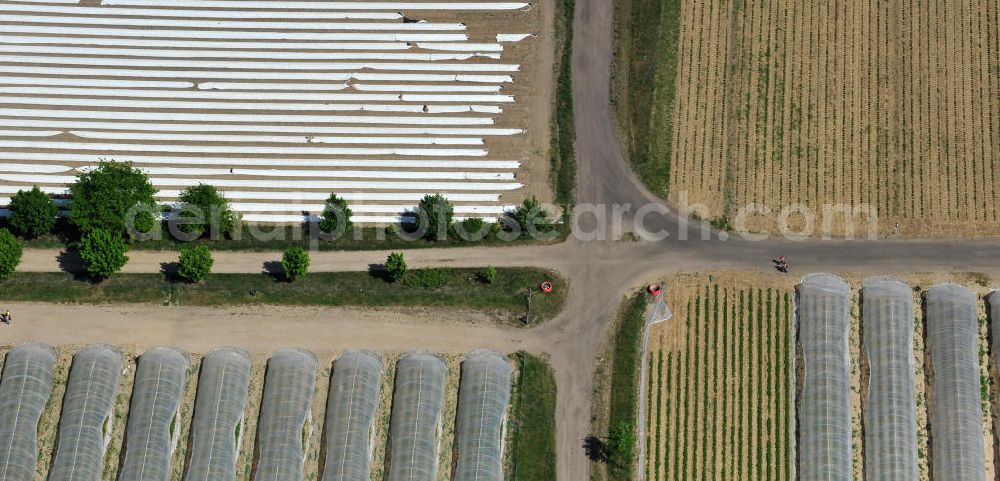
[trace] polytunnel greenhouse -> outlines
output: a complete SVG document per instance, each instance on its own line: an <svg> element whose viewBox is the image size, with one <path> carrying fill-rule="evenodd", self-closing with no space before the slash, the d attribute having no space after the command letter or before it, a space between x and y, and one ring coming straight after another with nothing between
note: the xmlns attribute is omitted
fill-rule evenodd
<svg viewBox="0 0 1000 481"><path fill-rule="evenodd" d="M912 291L905 282L893 279L870 279L865 282L862 293L862 313L865 351L869 367L868 393L864 415L865 431L865 470L867 479L893 481L917 480L918 476L917 426L913 356L913 323L914 317Z"/></svg>
<svg viewBox="0 0 1000 481"><path fill-rule="evenodd" d="M928 289L925 296L927 340L932 376L932 395L929 400L933 478L937 481L968 481L985 480L985 463L983 437L983 420L978 351L978 327L976 298L970 290L954 284L941 284Z"/></svg>
<svg viewBox="0 0 1000 481"><path fill-rule="evenodd" d="M456 438L457 462L454 481L503 481L503 436L510 396L511 378L511 368L507 358L496 352L481 351L470 353L462 363L456 426Z"/></svg>
<svg viewBox="0 0 1000 481"><path fill-rule="evenodd" d="M306 423L310 417L312 400L314 396L318 362L315 356L308 352L300 350L284 349L275 352L268 362L257 430L257 444L258 460L254 477L255 481L294 480L303 480L304 444L306 436Z"/></svg>
<svg viewBox="0 0 1000 481"><path fill-rule="evenodd" d="M805 277L797 289L797 336L801 348L802 378L798 380L801 387L800 405L797 420L798 438L797 442L798 478L802 481L839 481L852 479L852 444L850 370L848 347L850 292L848 284L838 277L827 274L814 274Z"/></svg>
<svg viewBox="0 0 1000 481"><path fill-rule="evenodd" d="M185 481L235 481L241 429L251 376L251 361L245 352L235 349L220 349L209 353L202 359L191 431L190 462Z"/></svg>
<svg viewBox="0 0 1000 481"><path fill-rule="evenodd" d="M380 358L373 352L354 350L343 354L334 362L326 413L325 437L326 455L322 481L344 481L367 480L371 474L371 459L374 423L379 404L382 375L382 364Z"/></svg>
<svg viewBox="0 0 1000 481"><path fill-rule="evenodd" d="M390 456L387 481L433 481L437 478L439 438L447 369L442 360L433 355L421 353L410 353L401 358L397 366L390 426Z"/></svg>
<svg viewBox="0 0 1000 481"><path fill-rule="evenodd" d="M146 351L138 360L125 437L125 457L118 479L124 481L166 481L170 479L171 458L179 432L175 432L181 399L184 391L190 361L186 354L170 347L158 347Z"/></svg>
<svg viewBox="0 0 1000 481"><path fill-rule="evenodd" d="M115 349L105 346L90 346L79 351L73 358L59 422L58 447L50 472L49 481L97 481L102 479L105 449L110 440L112 426L111 419L124 362L122 355Z"/></svg>
<svg viewBox="0 0 1000 481"><path fill-rule="evenodd" d="M37 458L37 429L41 415L51 395L53 384L54 367L57 357L56 353L51 347L40 344L24 344L13 349L7 354L0 383L0 481L33 481Z"/></svg>

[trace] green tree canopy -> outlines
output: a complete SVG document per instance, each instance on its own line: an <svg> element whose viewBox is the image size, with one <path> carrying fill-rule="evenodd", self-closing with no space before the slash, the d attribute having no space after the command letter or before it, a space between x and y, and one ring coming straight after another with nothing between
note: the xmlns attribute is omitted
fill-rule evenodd
<svg viewBox="0 0 1000 481"><path fill-rule="evenodd" d="M207 245L199 244L190 244L183 247L180 252L178 262L178 276L188 282L199 282L205 278L210 272L214 262L210 250Z"/></svg>
<svg viewBox="0 0 1000 481"><path fill-rule="evenodd" d="M15 271L21 260L23 252L22 244L6 229L0 229L0 280L6 279L11 274Z"/></svg>
<svg viewBox="0 0 1000 481"><path fill-rule="evenodd" d="M492 265L488 265L483 274L483 279L486 283L490 284L494 284L497 278L498 273L496 268Z"/></svg>
<svg viewBox="0 0 1000 481"><path fill-rule="evenodd" d="M206 184L197 184L182 191L179 196L179 205L175 210L172 222L175 227L185 234L189 234L192 240L199 238L208 233L210 238L215 239L221 234L230 235L235 227L236 217L225 198L214 186Z"/></svg>
<svg viewBox="0 0 1000 481"><path fill-rule="evenodd" d="M310 261L309 256L307 251L301 247L295 246L289 248L284 252L281 263L285 276L290 282L307 274Z"/></svg>
<svg viewBox="0 0 1000 481"><path fill-rule="evenodd" d="M325 204L324 210L319 225L321 231L327 233L332 233L342 226L345 231L353 226L351 218L353 213L345 199L341 198L332 192Z"/></svg>
<svg viewBox="0 0 1000 481"><path fill-rule="evenodd" d="M447 236L453 221L454 213L454 207L448 199L439 193L434 195L426 195L419 203L415 212L417 216L417 222L422 224L426 221L426 230L424 234L425 238L433 240L444 240Z"/></svg>
<svg viewBox="0 0 1000 481"><path fill-rule="evenodd" d="M514 211L510 213L510 217L516 222L520 229L520 233L523 237L537 232L542 233L547 233L551 231L553 227L553 222L538 200L534 196L524 200Z"/></svg>
<svg viewBox="0 0 1000 481"><path fill-rule="evenodd" d="M11 216L9 222L14 231L23 237L32 238L51 232L57 220L58 208L53 199L36 185L30 190L20 190L12 196L9 205Z"/></svg>
<svg viewBox="0 0 1000 481"><path fill-rule="evenodd" d="M154 198L156 191L145 174L131 164L111 161L100 163L97 168L79 175L77 181L69 187L72 198L69 208L70 220L83 234L99 229L119 236L150 231L154 227L156 206ZM134 230L129 232L130 223Z"/></svg>
<svg viewBox="0 0 1000 481"><path fill-rule="evenodd" d="M385 265L387 271L390 279L394 282L402 280L406 273L408 268L402 252L392 252L387 258Z"/></svg>
<svg viewBox="0 0 1000 481"><path fill-rule="evenodd" d="M111 233L102 229L93 229L83 235L79 243L79 252L88 274L93 278L99 280L105 279L118 272L124 267L128 260L128 246L121 235Z"/></svg>

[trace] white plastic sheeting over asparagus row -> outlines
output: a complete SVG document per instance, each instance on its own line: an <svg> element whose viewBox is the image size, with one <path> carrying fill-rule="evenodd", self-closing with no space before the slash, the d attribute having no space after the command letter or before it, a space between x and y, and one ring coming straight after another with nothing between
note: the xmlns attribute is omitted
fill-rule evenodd
<svg viewBox="0 0 1000 481"><path fill-rule="evenodd" d="M373 196L354 208L360 221L387 222L398 220L425 194L442 193L459 203L472 192L488 193L477 206L456 209L459 218L483 214L492 219L507 210L501 194L522 188L515 174L524 159L501 159L491 152L492 140L525 135L524 127L503 121L507 105L520 100L509 93L522 68L504 46L532 37L519 32L487 32L471 29L466 22L485 14L529 9L528 2L361 2L240 2L224 0L112 0L84 6L73 1L0 1L0 173L0 186L7 189L37 184L53 194L73 180L75 165L58 172L52 162L94 162L105 159L170 166L159 169L147 167L155 185L175 190L203 181L241 198L261 192L245 220L298 222L306 213L319 214L321 204L298 205L286 201L302 193L334 192L348 199L370 194L406 195L392 203ZM272 172L246 169L253 165L275 166ZM420 18L430 12L441 12L431 22ZM416 182L387 182L383 179L411 179ZM20 163L43 165L33 171ZM298 179L273 183L272 177Z"/></svg>

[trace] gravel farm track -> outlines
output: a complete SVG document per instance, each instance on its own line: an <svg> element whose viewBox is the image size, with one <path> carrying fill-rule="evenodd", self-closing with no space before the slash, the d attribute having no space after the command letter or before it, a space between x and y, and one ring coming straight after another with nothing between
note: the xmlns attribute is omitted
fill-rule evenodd
<svg viewBox="0 0 1000 481"><path fill-rule="evenodd" d="M13 306L20 316L46 320L19 323L4 331L4 341L15 343L28 340L56 342L104 335L103 342L146 345L172 343L189 348L212 342L262 348L299 343L308 348L324 342L361 344L433 348L493 347L499 349L524 349L549 356L557 377L558 480L581 481L590 478L581 440L589 433L595 364L608 344L608 325L627 291L679 271L750 270L767 274L769 259L781 254L787 255L797 273L822 271L880 273L976 271L1000 275L1000 240L759 241L751 242L712 230L710 240L701 239L702 226L672 213L646 216L646 229L671 233L669 238L658 242L582 241L593 225L585 219L576 225L577 235L560 245L507 248L427 249L405 252L410 266L535 266L556 269L572 281L566 310L555 319L532 329L499 328L492 326L440 324L441 320L401 313L396 321L384 315L366 320L367 311L266 308L199 309L146 306ZM663 204L645 189L630 170L618 146L609 103L614 3L606 0L577 0L573 64L578 166L577 204L632 205L631 212L645 204ZM383 261L386 252L314 252L311 270L364 270ZM278 253L216 253L216 272L257 272L263 263L278 258ZM126 271L158 272L161 263L173 261L174 253L132 252ZM21 270L47 271L60 269L56 251L26 251ZM295 319L274 333L268 326L268 319ZM692 240L680 240L682 231ZM184 329L196 322L199 329Z"/></svg>

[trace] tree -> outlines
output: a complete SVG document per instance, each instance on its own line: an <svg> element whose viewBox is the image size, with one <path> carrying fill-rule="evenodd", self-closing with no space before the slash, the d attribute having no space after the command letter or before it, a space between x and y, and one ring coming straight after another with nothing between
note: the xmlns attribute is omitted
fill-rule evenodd
<svg viewBox="0 0 1000 481"><path fill-rule="evenodd" d="M483 279L486 283L490 284L494 284L496 280L497 276L497 270L493 265L488 265L485 270L483 274Z"/></svg>
<svg viewBox="0 0 1000 481"><path fill-rule="evenodd" d="M338 197L335 193L331 193L325 204L324 210L319 225L321 231L327 233L331 233L338 229L338 227L343 226L344 230L350 229L352 226L351 218L353 213L345 199Z"/></svg>
<svg viewBox="0 0 1000 481"><path fill-rule="evenodd" d="M113 162L102 162L94 169L80 175L75 183L68 187L72 198L69 208L70 221L83 235L98 229L119 236L148 232L153 228L155 221L156 204L154 198L156 191L145 174L130 163Z"/></svg>
<svg viewBox="0 0 1000 481"><path fill-rule="evenodd" d="M444 240L447 236L450 227L453 221L454 211L454 207L448 199L439 193L434 195L425 195L419 203L415 212L419 223L426 222L426 231L423 233L425 238L433 240Z"/></svg>
<svg viewBox="0 0 1000 481"><path fill-rule="evenodd" d="M396 282L402 280L406 273L408 268L402 253L392 252L388 257L385 264L385 267L391 281Z"/></svg>
<svg viewBox="0 0 1000 481"><path fill-rule="evenodd" d="M30 190L20 190L12 196L9 205L11 216L9 222L14 231L26 238L33 238L51 232L56 223L58 212L58 207L50 196L41 191L37 185Z"/></svg>
<svg viewBox="0 0 1000 481"><path fill-rule="evenodd" d="M83 235L79 243L79 252L87 272L93 279L100 280L107 278L121 270L128 261L128 246L121 235L101 229L93 229Z"/></svg>
<svg viewBox="0 0 1000 481"><path fill-rule="evenodd" d="M482 218L476 217L469 217L462 221L460 225L456 225L455 229L460 238L467 241L473 242L482 240L488 234L490 229Z"/></svg>
<svg viewBox="0 0 1000 481"><path fill-rule="evenodd" d="M629 465L633 455L636 443L636 435L632 423L623 421L618 423L614 426L609 434L607 445L609 450L611 459L623 465Z"/></svg>
<svg viewBox="0 0 1000 481"><path fill-rule="evenodd" d="M542 207L536 198L534 196L524 200L510 215L520 228L520 232L522 236L530 234L534 232L549 232L552 228L553 223L548 214Z"/></svg>
<svg viewBox="0 0 1000 481"><path fill-rule="evenodd" d="M199 282L205 278L210 272L214 262L209 248L202 244L186 245L181 250L178 261L178 275L183 279L191 283Z"/></svg>
<svg viewBox="0 0 1000 481"><path fill-rule="evenodd" d="M281 263L285 276L289 281L293 281L297 278L305 276L307 274L310 261L308 253L302 247L295 246L287 248L283 255Z"/></svg>
<svg viewBox="0 0 1000 481"><path fill-rule="evenodd" d="M178 197L179 205L174 211L172 222L182 233L190 234L193 240L201 237L207 232L212 239L218 238L220 233L227 235L232 233L236 220L236 216L230 208L227 200L214 186L206 184L199 184L182 191Z"/></svg>
<svg viewBox="0 0 1000 481"><path fill-rule="evenodd" d="M23 252L22 244L6 229L0 229L0 280L6 279L11 274L15 271L21 260Z"/></svg>

